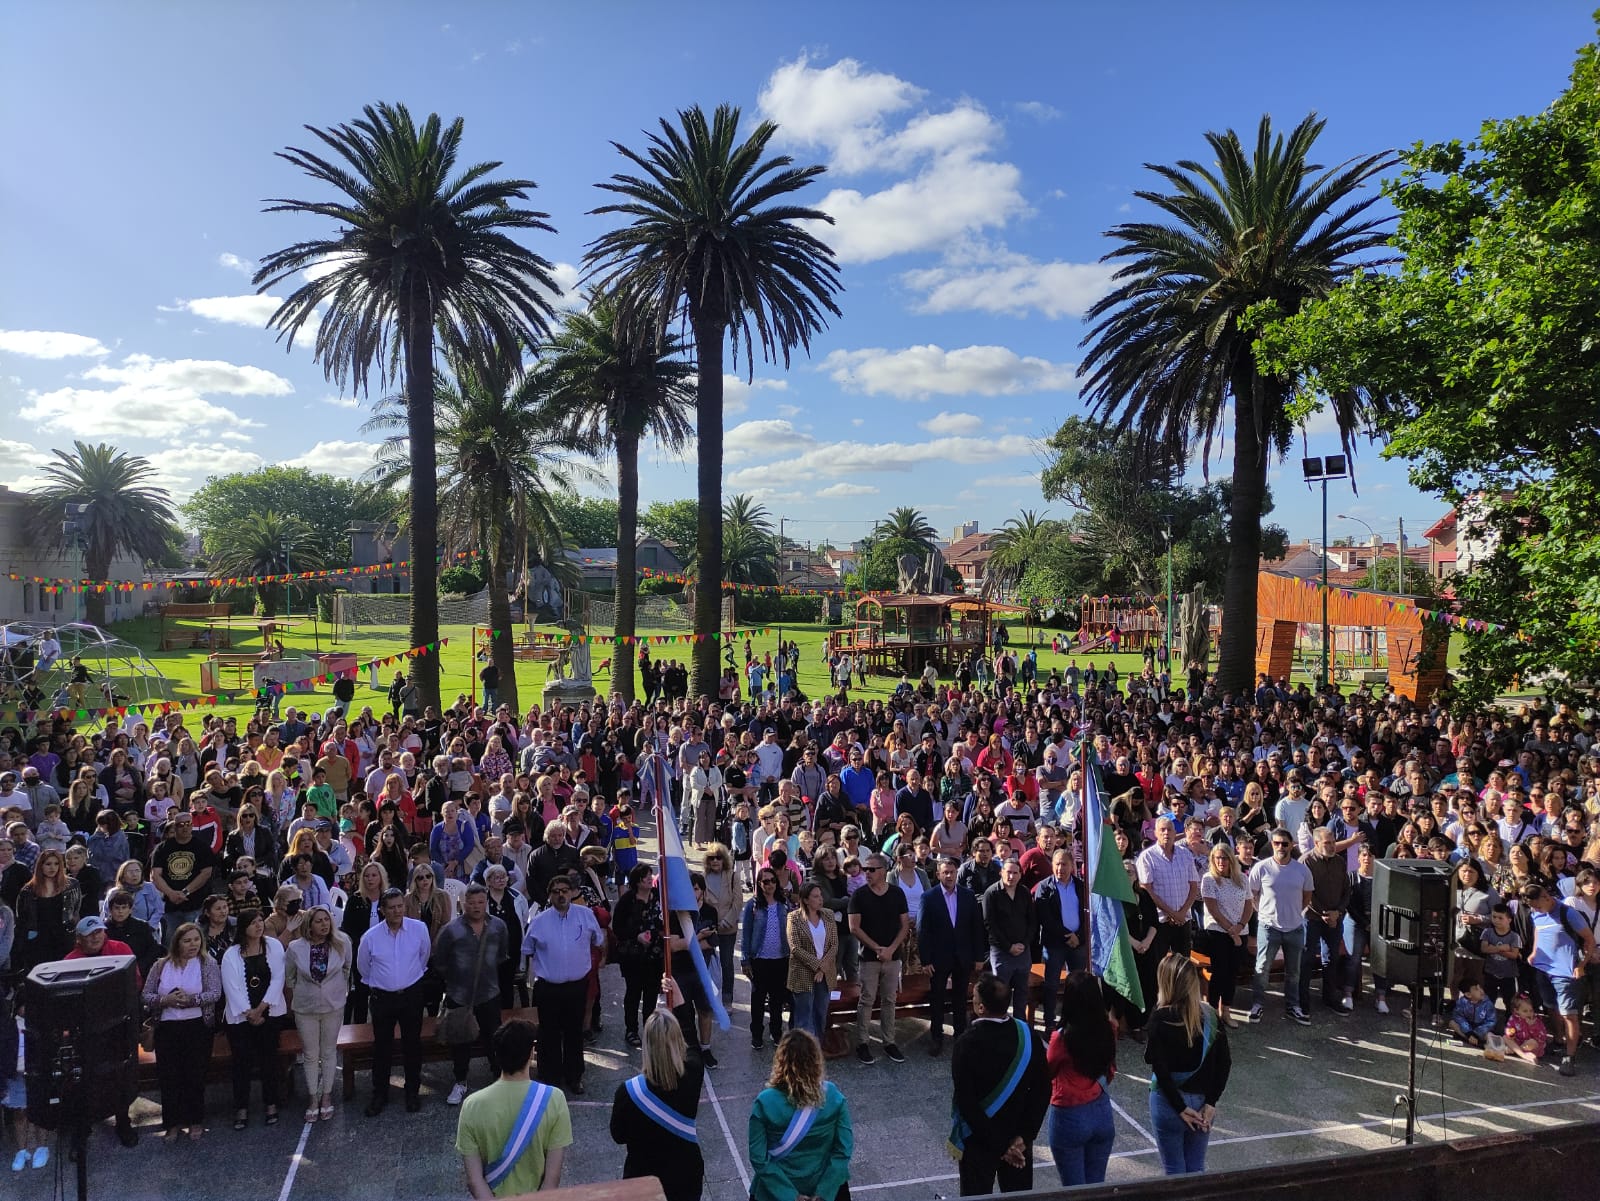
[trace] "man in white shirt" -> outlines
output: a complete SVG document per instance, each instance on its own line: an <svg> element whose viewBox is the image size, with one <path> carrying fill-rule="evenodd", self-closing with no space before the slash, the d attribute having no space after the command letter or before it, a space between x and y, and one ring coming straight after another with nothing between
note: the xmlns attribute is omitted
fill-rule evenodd
<svg viewBox="0 0 1600 1201"><path fill-rule="evenodd" d="M768 803L777 793L778 782L782 775L784 752L783 747L779 744L775 728L769 726L764 729L762 739L755 749L758 763L760 767L761 791L761 800Z"/></svg>
<svg viewBox="0 0 1600 1201"><path fill-rule="evenodd" d="M430 960L432 948L428 927L421 921L405 916L405 894L398 888L389 888L381 898L382 923L369 928L362 937L356 956L360 978L369 986L373 1034L372 1099L365 1112L368 1117L377 1117L387 1105L395 1025L400 1027L405 1085L405 1107L408 1113L420 1110L422 998L421 982Z"/></svg>
<svg viewBox="0 0 1600 1201"><path fill-rule="evenodd" d="M1190 954L1191 942L1188 924L1191 910L1200 897L1199 875L1193 855L1179 845L1176 825L1170 817L1160 817L1155 824L1156 843L1142 850L1135 861L1139 884L1155 903L1160 914L1154 951L1157 961L1167 953Z"/></svg>
<svg viewBox="0 0 1600 1201"><path fill-rule="evenodd" d="M1259 916L1257 955L1250 1023L1262 1021L1267 980L1273 960L1281 948L1285 964L1285 997L1289 1019L1306 1026L1311 1021L1299 1004L1299 980L1306 936L1305 911L1313 902L1314 882L1308 866L1292 858L1294 839L1286 828L1279 827L1271 832L1271 858L1257 862L1250 871L1249 882Z"/></svg>

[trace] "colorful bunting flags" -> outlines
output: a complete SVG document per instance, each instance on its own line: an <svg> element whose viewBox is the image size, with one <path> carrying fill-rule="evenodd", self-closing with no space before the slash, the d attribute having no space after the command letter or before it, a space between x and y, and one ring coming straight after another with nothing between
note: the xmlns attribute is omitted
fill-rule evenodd
<svg viewBox="0 0 1600 1201"><path fill-rule="evenodd" d="M1397 614L1415 613L1421 620L1451 627L1466 633L1510 634L1520 640L1526 640L1526 635L1509 630L1504 624L1473 618L1443 610L1424 608L1411 599L1398 597L1390 599L1366 590L1327 585L1329 593L1347 599L1364 596L1387 605L1390 611ZM1285 578L1314 593L1320 593L1323 587L1319 580L1285 576Z"/></svg>
<svg viewBox="0 0 1600 1201"><path fill-rule="evenodd" d="M45 592L96 593L171 590L194 586L225 587L283 583L293 581L313 581L348 577L381 575L409 570L410 560L390 563L263 576L225 577L208 577L200 580L120 581L99 581L25 575L13 572L6 573L5 578L44 586ZM456 561L478 558L479 551L457 552L452 558ZM441 562L452 556L440 556Z"/></svg>
<svg viewBox="0 0 1600 1201"><path fill-rule="evenodd" d="M695 634L669 635L618 636L598 634L535 633L535 642L550 644L572 643L585 644L657 645L698 643L708 639L712 641L737 640L742 638L763 637L771 634L771 626L724 631L707 635Z"/></svg>
<svg viewBox="0 0 1600 1201"><path fill-rule="evenodd" d="M216 706L219 698L213 695L177 701L160 701L94 709L47 708L38 710L0 709L0 720L20 720L23 713L31 714L32 721L47 715L70 721L82 721L112 714L123 716L130 712L140 714L161 715L173 712Z"/></svg>

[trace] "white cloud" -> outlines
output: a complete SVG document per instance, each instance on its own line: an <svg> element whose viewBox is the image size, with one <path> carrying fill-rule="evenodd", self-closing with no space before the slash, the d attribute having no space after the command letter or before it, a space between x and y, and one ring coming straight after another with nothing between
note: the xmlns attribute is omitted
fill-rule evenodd
<svg viewBox="0 0 1600 1201"><path fill-rule="evenodd" d="M207 360L157 360L145 354L128 355L117 368L100 363L83 372L82 379L114 386L108 388L68 387L31 395L20 411L21 418L54 430L97 437L108 436L193 439L215 436L221 431L243 431L260 425L206 398L213 394L260 397L286 396L294 392L291 382L265 369Z"/></svg>
<svg viewBox="0 0 1600 1201"><path fill-rule="evenodd" d="M110 353L109 349L92 337L59 331L13 330L0 330L0 351L26 357L53 360L71 357L100 357Z"/></svg>
<svg viewBox="0 0 1600 1201"><path fill-rule="evenodd" d="M913 290L923 294L917 308L924 312L978 311L1001 314L1022 315L1034 309L1047 317L1080 316L1111 289L1115 266L1101 263L1041 262L999 247L974 245L954 254L937 267L910 271L901 278Z"/></svg>
<svg viewBox="0 0 1600 1201"><path fill-rule="evenodd" d="M178 300L172 308L164 308L163 311L184 311L204 319L226 324L263 328L282 303L280 298L269 295L236 295Z"/></svg>
<svg viewBox="0 0 1600 1201"><path fill-rule="evenodd" d="M972 413L942 411L935 416L918 423L920 428L937 435L969 435L977 433L985 427L984 419Z"/></svg>
<svg viewBox="0 0 1600 1201"><path fill-rule="evenodd" d="M780 404L775 407L777 413L782 417L791 418L797 416L803 411L800 406L788 404Z"/></svg>
<svg viewBox="0 0 1600 1201"><path fill-rule="evenodd" d="M349 410L354 410L362 407L362 401L354 396L330 395L322 398L322 403L337 408Z"/></svg>
<svg viewBox="0 0 1600 1201"><path fill-rule="evenodd" d="M1032 489L1039 487L1040 477L1038 470L1020 471L1014 473L982 476L971 481L974 488L1024 487Z"/></svg>
<svg viewBox="0 0 1600 1201"><path fill-rule="evenodd" d="M177 502L181 503L194 493L209 476L255 470L263 465L264 459L259 454L230 446L215 444L186 446L156 452L146 456L155 469L157 482L169 491Z"/></svg>
<svg viewBox="0 0 1600 1201"><path fill-rule="evenodd" d="M0 437L0 482L24 491L42 486L47 482L37 470L52 461L52 456L29 443Z"/></svg>
<svg viewBox="0 0 1600 1201"><path fill-rule="evenodd" d="M256 263L229 252L223 252L218 257L218 262L221 267L241 273L248 277L253 275L256 269Z"/></svg>
<svg viewBox="0 0 1600 1201"><path fill-rule="evenodd" d="M360 476L373 466L380 443L349 440L330 440L318 442L303 454L285 461L285 465L292 467L303 467L312 471L353 478Z"/></svg>
<svg viewBox="0 0 1600 1201"><path fill-rule="evenodd" d="M833 478L887 472L908 472L920 466L942 462L966 465L996 462L1033 455L1034 441L1021 435L1008 435L996 438L946 437L918 443L863 443L846 441L818 444L789 460L735 471L726 478L727 485L736 488L761 482L777 470L786 478L800 479L817 476Z"/></svg>
<svg viewBox="0 0 1600 1201"><path fill-rule="evenodd" d="M857 60L845 58L826 68L813 68L805 57L775 70L758 98L763 115L777 122L784 141L825 152L832 169L847 175L871 171L910 174L875 193L851 188L835 189L816 204L836 222L814 231L831 245L842 262L870 262L899 253L940 248L962 234L1003 225L1028 208L1020 190L1021 172L1012 164L987 157L1004 133L1000 124L976 102L963 98L942 112L920 112L893 131L886 119L909 109L925 96L923 90L890 74L866 70Z"/></svg>
<svg viewBox="0 0 1600 1201"><path fill-rule="evenodd" d="M879 494L877 486L839 482L819 490L815 495L824 498L845 498Z"/></svg>
<svg viewBox="0 0 1600 1201"><path fill-rule="evenodd" d="M1059 119L1064 115L1061 110L1045 102L1036 100L1030 100L1018 103L1015 107L1020 112L1042 122Z"/></svg>
<svg viewBox="0 0 1600 1201"><path fill-rule="evenodd" d="M751 382L745 376L725 373L723 377L725 414L736 415L747 411L752 395L757 392L785 392L789 381L781 379L758 378Z"/></svg>
<svg viewBox="0 0 1600 1201"><path fill-rule="evenodd" d="M724 431L724 461L738 461L790 452L796 448L814 445L815 439L795 427L790 421L782 419L764 419L744 422Z"/></svg>
<svg viewBox="0 0 1600 1201"><path fill-rule="evenodd" d="M831 352L818 367L848 391L920 399L935 395L1015 395L1053 391L1071 391L1074 387L1074 366L1031 356L1023 357L1002 346L972 346L948 351L930 344L893 351L881 348Z"/></svg>

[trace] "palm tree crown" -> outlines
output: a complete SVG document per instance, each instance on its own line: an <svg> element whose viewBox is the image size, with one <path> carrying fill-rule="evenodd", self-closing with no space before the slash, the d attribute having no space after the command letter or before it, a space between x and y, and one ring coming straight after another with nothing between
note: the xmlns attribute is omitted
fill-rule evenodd
<svg viewBox="0 0 1600 1201"><path fill-rule="evenodd" d="M768 509L748 494L740 493L728 498L723 507L723 519L725 525L740 525L747 526L764 535L771 536L774 532L770 513Z"/></svg>
<svg viewBox="0 0 1600 1201"><path fill-rule="evenodd" d="M789 363L794 349L809 350L811 336L824 328L827 314L840 315L834 297L840 288L833 251L809 229L810 223L831 221L824 213L786 201L826 170L820 165L796 167L788 156L763 157L778 127L766 121L740 141L740 109L723 104L709 120L699 106L678 112L678 127L663 119L644 153L613 143L635 171L619 173L599 186L620 198L593 211L621 216L626 223L594 240L585 256L590 272L605 290L614 290L626 325L637 330L647 314L660 335L677 320L686 321L694 336L697 366L698 501L696 553L701 579L696 595L694 631L702 635L716 634L720 610L722 549L723 339L728 337L737 366L741 341L750 373L757 344L766 360ZM716 642L706 637L695 648L693 689L699 695L713 695L719 672Z"/></svg>
<svg viewBox="0 0 1600 1201"><path fill-rule="evenodd" d="M548 262L511 238L516 231L554 232L543 213L515 206L537 186L531 180L490 180L500 162L483 162L457 170L463 123L459 118L446 127L435 113L418 126L403 104L365 107L362 118L327 130L306 127L328 152L289 147L278 155L337 193L327 200L273 199L266 211L316 215L339 224L336 236L299 242L266 256L254 280L260 291L308 271L318 273L298 285L268 322L288 343L319 312L314 355L330 379L364 392L374 363L382 380L404 377L412 474L421 480L434 478L433 382L435 337L455 358L500 357L514 362L521 349L546 335L556 288ZM412 644L432 643L438 638L437 513L432 489L411 489ZM438 659L423 655L412 667L425 704L438 706Z"/></svg>
<svg viewBox="0 0 1600 1201"><path fill-rule="evenodd" d="M1309 298L1323 295L1348 275L1359 257L1384 243L1383 220L1367 214L1379 195L1352 200L1353 194L1394 160L1385 154L1366 155L1327 169L1308 160L1324 122L1312 114L1287 135L1275 134L1267 116L1260 123L1252 154L1234 131L1206 134L1216 168L1186 160L1172 166L1148 165L1172 190L1136 192L1169 220L1120 224L1107 234L1118 243L1104 258L1120 264L1117 287L1091 309L1083 395L1100 421L1117 430L1134 430L1147 453L1183 459L1198 440L1205 460L1233 410L1233 479L1228 582L1225 591L1219 684L1234 690L1251 684L1261 512L1269 458L1286 450L1293 430L1287 407L1292 382L1259 371L1252 343L1262 318L1291 314ZM1366 417L1353 394L1330 398L1347 454Z"/></svg>
<svg viewBox="0 0 1600 1201"><path fill-rule="evenodd" d="M41 470L48 483L32 495L28 526L35 543L58 548L68 543L63 531L64 505L85 504L89 507L80 519L87 577L104 581L117 554L128 553L149 561L164 553L175 518L169 494L152 483L156 470L144 457L128 454L108 444L89 444L75 440L73 451L53 450L54 459ZM96 625L105 623L105 594L85 592L85 607L88 620Z"/></svg>
<svg viewBox="0 0 1600 1201"><path fill-rule="evenodd" d="M900 540L917 543L931 550L936 538L936 530L919 510L911 507L897 507L878 523L873 534L875 538Z"/></svg>
<svg viewBox="0 0 1600 1201"><path fill-rule="evenodd" d="M319 570L325 566L317 533L299 517L269 510L247 514L223 529L212 565L213 574L226 577L268 576ZM277 603L286 594L283 584L256 584L255 590L263 615L275 616Z"/></svg>
<svg viewBox="0 0 1600 1201"><path fill-rule="evenodd" d="M1065 535L1062 524L1054 519L1042 517L1032 510L1023 510L1019 515L1008 519L1003 525L993 544L984 582L985 593L997 588L1015 587L1026 573L1029 566L1038 560L1055 541Z"/></svg>

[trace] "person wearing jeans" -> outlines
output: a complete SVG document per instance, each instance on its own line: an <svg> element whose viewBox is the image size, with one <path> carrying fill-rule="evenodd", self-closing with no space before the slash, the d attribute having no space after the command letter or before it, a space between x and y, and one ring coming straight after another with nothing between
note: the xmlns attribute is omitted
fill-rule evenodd
<svg viewBox="0 0 1600 1201"><path fill-rule="evenodd" d="M787 931L790 950L787 984L792 996L795 1029L806 1030L820 1040L826 1026L828 1007L837 971L838 936L835 915L823 905L822 889L814 880L802 886L800 893L800 907L789 914Z"/></svg>
<svg viewBox="0 0 1600 1201"><path fill-rule="evenodd" d="M770 866L763 866L757 874L756 895L745 904L742 920L743 969L751 984L750 1015L751 1044L754 1049L762 1048L763 1021L770 1011L769 1030L774 1044L781 1039L784 1003L788 996L790 950L787 921L787 909L777 874Z"/></svg>
<svg viewBox="0 0 1600 1201"><path fill-rule="evenodd" d="M1152 1133L1166 1175L1204 1172L1207 1148L1218 1101L1226 1087L1231 1069L1227 1032L1214 1011L1202 1001L1200 972L1192 960L1172 953L1158 967L1158 1001L1150 1025L1145 1057L1151 1068L1149 1103Z"/></svg>
<svg viewBox="0 0 1600 1201"><path fill-rule="evenodd" d="M476 1038L452 1044L454 1081L446 1103L459 1106L467 1094L466 1082L474 1053L480 1044L488 1062L490 1077L497 1080L500 1074L492 1037L501 1022L502 999L499 988L498 962L509 954L509 933L503 921L488 915L488 888L476 882L469 885L462 900L462 915L451 920L440 932L434 951L434 962L444 978L445 1009L471 1008L478 1031Z"/></svg>
<svg viewBox="0 0 1600 1201"><path fill-rule="evenodd" d="M1313 877L1313 896L1306 913L1306 934L1298 986L1298 1007L1309 1013L1311 976L1319 958L1322 966L1322 1000L1325 1007L1343 1011L1345 1006L1342 990L1345 973L1345 946L1343 936L1343 921L1348 905L1350 886L1345 851L1335 848L1334 830L1324 827L1314 833L1313 850L1302 859Z"/></svg>
<svg viewBox="0 0 1600 1201"><path fill-rule="evenodd" d="M1049 1146L1062 1187L1103 1182L1115 1139L1115 1123L1107 1086L1116 1076L1116 1034L1106 1010L1099 980L1082 969L1068 974L1061 998L1061 1025L1050 1038L1046 1059L1051 1074L1051 1104L1049 1120Z"/></svg>
<svg viewBox="0 0 1600 1201"><path fill-rule="evenodd" d="M1287 830L1278 828L1270 834L1272 857L1255 863L1248 878L1259 916L1258 943L1250 1022L1262 1021L1269 971L1277 951L1283 951L1285 966L1285 1001L1290 1018L1300 1024L1309 1024L1309 1018L1299 1003L1299 976L1306 938L1304 913L1313 900L1313 878L1307 866L1291 857L1295 842Z"/></svg>

